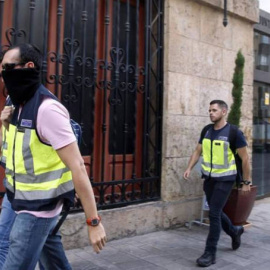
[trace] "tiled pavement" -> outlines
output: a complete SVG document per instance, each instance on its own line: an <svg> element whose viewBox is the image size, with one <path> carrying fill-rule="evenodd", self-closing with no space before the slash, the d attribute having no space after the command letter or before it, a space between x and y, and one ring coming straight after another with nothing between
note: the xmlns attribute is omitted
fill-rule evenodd
<svg viewBox="0 0 270 270"><path fill-rule="evenodd" d="M69 250L66 252L74 270L103 270L107 269L114 270L162 270L166 269L171 270L185 270L200 269L195 265L195 260L202 254L204 247L208 228L203 226L194 225L189 229L184 227L172 230L155 232L144 235L110 241L104 250L99 254L94 254L90 246L80 249ZM244 232L242 239L242 244L238 251L234 251L230 248L231 244L231 239L223 233L220 238L217 256L217 263L206 269L236 270L240 269L251 270L270 270L270 197L256 202L249 220L253 225Z"/></svg>

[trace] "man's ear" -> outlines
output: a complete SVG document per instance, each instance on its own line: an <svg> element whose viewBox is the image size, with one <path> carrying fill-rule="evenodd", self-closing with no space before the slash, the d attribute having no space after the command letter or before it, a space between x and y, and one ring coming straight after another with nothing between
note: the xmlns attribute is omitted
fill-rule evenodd
<svg viewBox="0 0 270 270"><path fill-rule="evenodd" d="M34 68L35 66L36 65L32 62L28 62L27 64L26 62L26 67L29 68Z"/></svg>

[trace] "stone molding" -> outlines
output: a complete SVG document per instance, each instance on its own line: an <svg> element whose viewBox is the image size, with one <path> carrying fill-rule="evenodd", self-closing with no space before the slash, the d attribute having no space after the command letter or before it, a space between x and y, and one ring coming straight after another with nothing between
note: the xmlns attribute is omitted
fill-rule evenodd
<svg viewBox="0 0 270 270"><path fill-rule="evenodd" d="M256 23L259 21L259 1L257 0L228 0L227 2L227 6L228 14L233 14L251 22ZM213 7L224 10L224 1L222 0L192 0L192 1L203 4L212 6Z"/></svg>

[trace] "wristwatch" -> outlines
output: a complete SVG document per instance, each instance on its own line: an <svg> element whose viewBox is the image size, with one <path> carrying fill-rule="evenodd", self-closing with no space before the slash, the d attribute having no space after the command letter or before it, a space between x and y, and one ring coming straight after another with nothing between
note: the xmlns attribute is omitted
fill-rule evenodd
<svg viewBox="0 0 270 270"><path fill-rule="evenodd" d="M241 181L241 183L243 183L245 185L250 185L251 183L251 181L245 180Z"/></svg>
<svg viewBox="0 0 270 270"><path fill-rule="evenodd" d="M95 227L96 226L98 226L101 220L101 218L99 215L98 217L90 218L86 219L86 221L87 225Z"/></svg>

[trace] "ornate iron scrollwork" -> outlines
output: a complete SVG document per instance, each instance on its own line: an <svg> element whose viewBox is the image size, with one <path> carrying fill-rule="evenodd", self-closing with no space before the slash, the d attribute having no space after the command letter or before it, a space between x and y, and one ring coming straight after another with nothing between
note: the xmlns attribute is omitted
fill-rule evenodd
<svg viewBox="0 0 270 270"><path fill-rule="evenodd" d="M12 46L13 42L12 39L15 37L19 38L23 38L23 41L21 42L26 42L26 38L27 36L26 32L22 29L18 29L18 30L12 27L12 28L7 29L5 35L8 42L9 46L5 46L7 47Z"/></svg>
<svg viewBox="0 0 270 270"><path fill-rule="evenodd" d="M59 1L39 0L28 1L13 1L18 5L13 5L13 14L12 27L6 30L6 40L3 49L22 42L34 42L38 41L44 56L42 66L42 80L61 100L70 112L71 116L83 126L83 144L80 149L84 156L89 157L89 174L99 209L104 209L160 199L161 138L163 61L163 0L133 1L109 1L91 0L87 1L73 0ZM0 14L2 14L4 1L0 0ZM31 14L28 16L18 16L18 14ZM1 23L4 16L0 16Z"/></svg>

